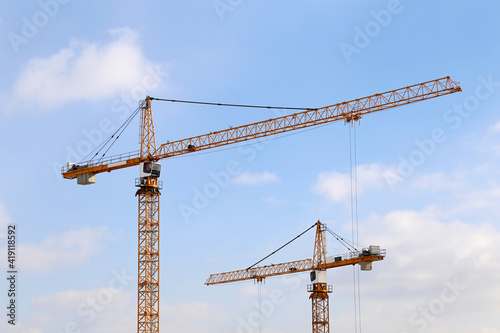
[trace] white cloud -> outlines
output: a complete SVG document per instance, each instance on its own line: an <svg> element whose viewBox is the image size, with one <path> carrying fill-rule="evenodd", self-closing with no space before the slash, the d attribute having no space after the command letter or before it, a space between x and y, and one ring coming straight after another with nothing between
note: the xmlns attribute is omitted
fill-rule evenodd
<svg viewBox="0 0 500 333"><path fill-rule="evenodd" d="M28 333L35 327L43 332L56 331L62 332L68 330L66 325L71 325L73 331L112 332L136 332L136 293L125 290L113 289L105 286L101 288L84 291L67 290L32 298L30 303L33 315L29 318L24 318L23 322L27 328L21 332Z"/></svg>
<svg viewBox="0 0 500 333"><path fill-rule="evenodd" d="M0 244L4 243L6 239L6 235L7 225L12 222L3 204L0 203Z"/></svg>
<svg viewBox="0 0 500 333"><path fill-rule="evenodd" d="M363 243L379 245L387 249L387 257L381 262L374 262L372 272L361 272L363 308L371 311L363 311L364 325L371 327L377 331L404 332L422 331L431 332L480 332L500 326L500 318L496 315L500 309L500 286L497 281L500 276L500 231L491 225L485 224L472 225L456 220L445 221L428 211L408 211L392 211L384 216L373 216L360 224L363 225L361 237ZM335 274L337 300L345 294L347 300L352 286L352 270L338 271ZM351 325L352 315L337 318L336 325L340 328L347 328ZM429 317L426 318L423 311L427 311ZM381 322L380 318L392 318Z"/></svg>
<svg viewBox="0 0 500 333"><path fill-rule="evenodd" d="M435 209L436 215L439 211L442 216L447 218L456 217L462 218L474 213L474 220L489 216L490 220L499 214L500 208L498 204L500 200L500 185L498 181L500 174L494 164L484 164L462 171L456 172L452 174L446 174L439 172L417 176L410 182L406 190L413 193L418 189L423 195L439 191L443 194L439 201L431 203Z"/></svg>
<svg viewBox="0 0 500 333"><path fill-rule="evenodd" d="M30 60L14 82L11 91L2 93L0 100L9 111L22 110L29 110L37 112L58 107L70 101L87 100L93 100L111 97L121 93L129 93L133 87L140 86L147 88L143 83L148 69L158 66L146 58L137 42L138 37L135 32L127 28L108 31L114 40L106 44L88 43L74 39L68 47L46 58L35 58Z"/></svg>
<svg viewBox="0 0 500 333"><path fill-rule="evenodd" d="M492 328L482 327L481 328L480 333L500 333L500 330Z"/></svg>
<svg viewBox="0 0 500 333"><path fill-rule="evenodd" d="M459 189L463 186L463 182L464 178L463 175L455 175L451 177L446 175L441 172L435 172L435 173L420 175L422 176L416 176L412 184L416 188L422 190L437 191L454 189L455 190Z"/></svg>
<svg viewBox="0 0 500 333"><path fill-rule="evenodd" d="M500 132L500 121L498 121L492 128L494 131L499 132Z"/></svg>
<svg viewBox="0 0 500 333"><path fill-rule="evenodd" d="M489 154L493 153L500 154L500 146L499 142L500 140L500 120L493 125L489 127L484 131L475 134L468 137L464 143L465 146L471 147L477 151Z"/></svg>
<svg viewBox="0 0 500 333"><path fill-rule="evenodd" d="M259 185L276 182L278 181L278 176L274 173L269 172L265 171L262 173L255 173L245 172L233 179L232 182L236 184L249 185Z"/></svg>
<svg viewBox="0 0 500 333"><path fill-rule="evenodd" d="M61 332L65 331L65 325L72 322L76 325L74 331L105 333L132 333L137 331L137 312L136 293L128 291L123 291L116 293L110 292L108 287L84 291L76 291L70 290L47 295L32 299L31 304L36 314L30 318L25 318L24 322L29 322L28 326L41 328L42 332L56 331ZM218 332L217 328L222 324L227 323L228 319L224 311L204 302L187 302L173 305L161 302L160 309L160 326L162 330L172 332L201 333ZM19 332L26 333L31 332L27 329Z"/></svg>
<svg viewBox="0 0 500 333"><path fill-rule="evenodd" d="M330 172L323 172L319 174L316 183L313 188L314 192L325 196L334 202L340 202L345 200L349 197L351 188L351 184L349 175L343 174L336 171Z"/></svg>
<svg viewBox="0 0 500 333"><path fill-rule="evenodd" d="M457 194L457 201L454 207L449 207L449 214L459 215L460 214L466 214L489 211L489 212L498 213L500 206L498 203L500 200L500 186L496 185L482 188L477 190L471 189L467 192L462 192Z"/></svg>
<svg viewBox="0 0 500 333"><path fill-rule="evenodd" d="M277 206L281 206L289 202L286 200L279 199L274 196L267 196L266 198L262 199L262 201L270 205Z"/></svg>
<svg viewBox="0 0 500 333"><path fill-rule="evenodd" d="M330 200L334 202L346 202L349 198L351 194L351 175L348 173L342 173L335 171L326 171L320 173L314 186L313 187L313 191L318 194L324 195ZM370 164L368 165L361 165L357 167L357 193L360 194L370 189L376 188L377 189L381 188L387 184L386 181L388 174L393 173L394 169L376 164Z"/></svg>
<svg viewBox="0 0 500 333"><path fill-rule="evenodd" d="M372 216L359 224L363 227L360 235L365 245L377 244L388 250L384 261L374 263L372 272L361 272L363 327L371 327L373 331L396 332L416 332L425 328L425 332L436 333L455 333L476 332L493 333L500 324L497 314L500 310L500 286L497 282L500 275L500 232L488 224L469 225L458 220L444 221L430 211L392 211L384 216ZM38 310L29 323L40 323L41 332L49 331L48 327L60 327L69 320L74 320L82 329L95 332L131 332L135 329L136 311L135 295L132 291L120 294L96 313L96 319L88 322L76 312L78 306L89 299L96 298L102 288L84 292L66 291L33 299L31 304ZM241 320L246 320L256 313L255 307L256 285L249 283L238 290L239 300L232 295L228 303L209 304L205 302L189 301L179 304L161 303L161 329L191 333L208 333L222 331L235 331ZM273 325L283 327L283 331L294 331L288 320L290 313L283 314L289 304L291 312L303 306L306 311L294 312L304 321L310 321L310 302L304 289L309 281L307 273L302 279L297 278L292 286L276 285L276 280L267 282L262 291L265 296L278 290L283 292L284 303L276 304L270 317L265 319L265 328L271 330ZM352 268L332 269L328 276L335 287L335 294L330 300L330 311L331 328L338 330L352 330ZM430 321L420 314L421 309L428 310ZM453 291L449 286L459 286Z"/></svg>
<svg viewBox="0 0 500 333"><path fill-rule="evenodd" d="M474 197L470 196L471 191L476 191L480 193L488 192L488 195L496 195L498 189L492 188L488 190L483 187L477 190L471 189L470 184L472 177L482 179L476 182L484 181L484 177L489 175L494 178L493 173L497 170L490 165L484 165L474 169L463 171L457 171L452 174L448 174L441 172L436 172L425 174L416 174L403 182L401 187L396 190L391 182L392 179L399 177L395 166L385 166L377 164L371 164L367 165L360 165L357 169L357 193L361 194L371 190L387 190L413 193L417 190L430 192L449 191L448 197L460 198L462 196L466 196L471 200L463 204L468 207L474 203L477 205L481 203L476 199L482 199L486 196L479 194ZM332 202L348 202L351 195L351 175L348 173L342 173L335 171L326 171L319 174L315 183L312 188L313 192L324 196ZM352 191L356 190L353 176Z"/></svg>
<svg viewBox="0 0 500 333"><path fill-rule="evenodd" d="M128 290L114 292L106 287L84 291L68 290L31 299L31 304L34 315L30 318L25 318L24 323L29 322L28 326L41 328L44 333L53 331L64 332L66 324L73 322L75 326L74 331L105 333L130 333L137 332L137 306L136 293ZM173 305L161 302L160 309L160 326L162 330L170 332L203 333L218 332L217 327L227 323L228 319L224 311L204 302L187 302ZM28 333L28 330L20 332Z"/></svg>
<svg viewBox="0 0 500 333"><path fill-rule="evenodd" d="M408 267L412 267L413 275L416 270L421 270L420 276L424 276L431 268L439 268L449 272L471 272L472 268L483 269L492 268L500 271L500 234L491 226L485 224L481 225L472 225L457 221L443 222L431 211L418 212L412 211L394 211L382 217L372 217L369 224L370 231L365 237L377 238L382 245L386 246L391 253L391 260L395 264L395 268L402 269L401 274L405 274L403 270ZM374 230L382 230L375 233Z"/></svg>
<svg viewBox="0 0 500 333"><path fill-rule="evenodd" d="M46 273L77 266L88 261L92 257L100 253L103 247L101 241L106 235L106 227L91 228L86 228L69 231L65 233L48 236L39 244L19 244L19 266L23 268L23 271L28 272Z"/></svg>
<svg viewBox="0 0 500 333"><path fill-rule="evenodd" d="M228 321L228 319L224 311L204 302L187 302L182 304L170 305L162 304L160 309L161 317L160 325L165 331L172 332L207 333L217 331L215 328L219 325Z"/></svg>

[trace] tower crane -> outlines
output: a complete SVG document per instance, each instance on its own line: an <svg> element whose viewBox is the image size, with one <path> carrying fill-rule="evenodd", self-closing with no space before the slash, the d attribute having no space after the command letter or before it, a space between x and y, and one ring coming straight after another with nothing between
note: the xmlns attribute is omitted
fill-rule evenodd
<svg viewBox="0 0 500 333"><path fill-rule="evenodd" d="M351 265L360 264L362 270L371 270L372 266L372 262L383 260L385 256L386 251L378 246L373 245L360 251L356 250L343 255L332 257L326 257L326 239L324 234L327 228L325 224L318 221L316 223L316 233L313 259L308 259L257 267L252 267L241 270L215 274L210 275L204 284L211 285L248 280L254 279L258 284L268 277L311 271L311 285L308 285L308 292L311 292L312 308L312 333L329 333L329 298L328 293L332 292L332 286L327 284L327 269Z"/></svg>
<svg viewBox="0 0 500 333"><path fill-rule="evenodd" d="M97 161L89 161L77 163L69 162L60 170L64 179L77 179L77 184L84 185L95 184L97 174L140 165L140 177L136 179L138 206L138 332L157 333L159 329L159 201L162 182L158 180L161 172L160 160L167 158L246 141L342 120L347 122L359 120L363 115L462 91L460 85L448 77L437 79L385 92L320 108L308 110L262 121L162 144L157 148L156 144L151 102L160 99L147 96L140 104L140 151L103 158Z"/></svg>

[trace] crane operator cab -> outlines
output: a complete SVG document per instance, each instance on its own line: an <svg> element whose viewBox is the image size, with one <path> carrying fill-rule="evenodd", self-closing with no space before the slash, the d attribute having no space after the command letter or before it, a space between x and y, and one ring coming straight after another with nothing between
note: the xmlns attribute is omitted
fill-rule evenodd
<svg viewBox="0 0 500 333"><path fill-rule="evenodd" d="M141 181L147 177L159 177L161 172L161 163L150 161L146 162L144 162L140 164L140 177Z"/></svg>

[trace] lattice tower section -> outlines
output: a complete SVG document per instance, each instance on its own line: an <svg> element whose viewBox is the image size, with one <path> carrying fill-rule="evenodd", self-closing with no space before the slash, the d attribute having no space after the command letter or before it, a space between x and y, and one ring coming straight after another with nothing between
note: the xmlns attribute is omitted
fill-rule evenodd
<svg viewBox="0 0 500 333"><path fill-rule="evenodd" d="M138 333L159 333L159 207L160 189L157 185L158 182L156 178L148 177L144 185L142 185L136 194L139 203L138 254Z"/></svg>

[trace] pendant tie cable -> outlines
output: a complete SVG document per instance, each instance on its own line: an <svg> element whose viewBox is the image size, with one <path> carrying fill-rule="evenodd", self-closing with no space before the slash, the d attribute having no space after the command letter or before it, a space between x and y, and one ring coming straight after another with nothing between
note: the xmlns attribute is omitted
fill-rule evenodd
<svg viewBox="0 0 500 333"><path fill-rule="evenodd" d="M262 333L263 321L262 302L261 292L262 282L257 282L258 288L258 295L259 319L259 333Z"/></svg>
<svg viewBox="0 0 500 333"><path fill-rule="evenodd" d="M247 270L251 269L252 268L258 264L271 256L300 237L308 231L315 227L316 225L317 224L313 224L313 225L303 232L285 244L265 257L254 264L248 267Z"/></svg>
<svg viewBox="0 0 500 333"><path fill-rule="evenodd" d="M274 106L268 106L244 104L237 104L213 102L208 102L184 100L158 98L150 97L151 100L163 101L175 103L193 104L226 107L248 108L261 109L291 110L300 111L308 111L318 109L316 108L296 107ZM126 128L139 112L142 107L138 107L125 121L115 132L102 143L99 145L83 158L80 162L86 161L89 156L92 156L89 162L93 162L104 149L104 151L97 161L98 164L106 155L109 150L116 142Z"/></svg>
<svg viewBox="0 0 500 333"><path fill-rule="evenodd" d="M178 100L161 98L157 98L151 97L151 100L155 100L162 101L177 103L191 104L208 105L215 106L234 107L245 108L268 109L293 110L299 110L308 111L318 109L316 108L290 107L276 106L263 106L259 105L239 104L220 103L214 102L191 101L185 100Z"/></svg>
<svg viewBox="0 0 500 333"><path fill-rule="evenodd" d="M109 137L102 143L99 145L82 159L84 162L90 155L94 154L88 162L92 162L102 150L106 149L100 157L97 162L98 163L104 158L109 150L113 146L124 131L139 112L141 108L139 106L113 134Z"/></svg>
<svg viewBox="0 0 500 333"><path fill-rule="evenodd" d="M354 252L358 252L360 251L356 248L356 244L345 239L334 232L331 229L327 228L325 229L341 244L349 251ZM313 224L313 225L294 238L271 253L254 264L248 267L247 270L251 269L252 268L258 264L271 256L291 243L316 226L316 224Z"/></svg>
<svg viewBox="0 0 500 333"><path fill-rule="evenodd" d="M341 244L349 251L352 252L360 252L356 246L357 245L353 242L351 242L343 238L328 228L325 229Z"/></svg>

